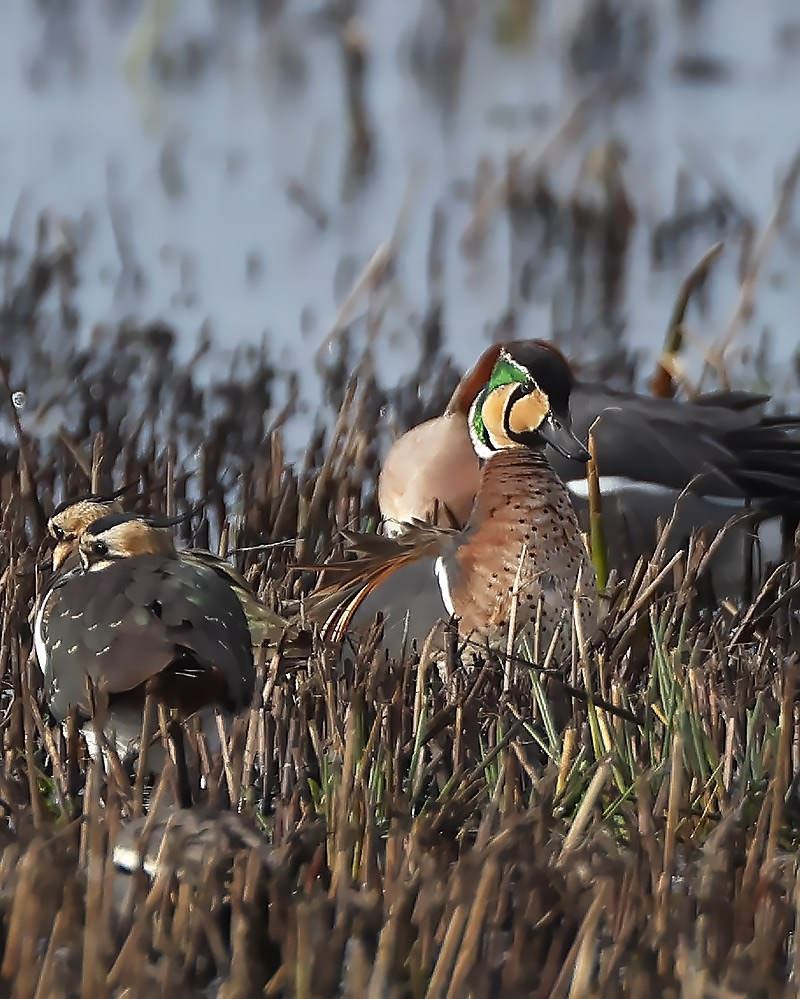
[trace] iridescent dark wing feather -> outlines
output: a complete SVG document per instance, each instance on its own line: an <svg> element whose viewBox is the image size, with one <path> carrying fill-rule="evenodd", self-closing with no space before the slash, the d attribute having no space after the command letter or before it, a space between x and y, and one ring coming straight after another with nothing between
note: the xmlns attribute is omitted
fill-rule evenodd
<svg viewBox="0 0 800 999"><path fill-rule="evenodd" d="M43 618L42 638L50 658L44 669L52 711L63 718L73 703L86 707L86 674L111 698L131 692L151 680L156 680L154 690L172 706L190 714L205 697L223 707L237 708L248 704L254 687L254 670L248 625L240 603L230 586L212 570L161 555L145 555L121 560L97 571L71 573L61 579L49 594Z"/></svg>
<svg viewBox="0 0 800 999"><path fill-rule="evenodd" d="M796 417L764 417L762 408L768 397L743 393L721 392L701 396L692 403L614 392L603 385L583 384L576 386L570 401L574 432L583 440L600 413L594 429L599 474L682 489L696 474L702 476L693 489L700 495L734 498L777 499L796 504L800 498L800 420ZM585 466L551 451L547 457L564 482L585 477Z"/></svg>

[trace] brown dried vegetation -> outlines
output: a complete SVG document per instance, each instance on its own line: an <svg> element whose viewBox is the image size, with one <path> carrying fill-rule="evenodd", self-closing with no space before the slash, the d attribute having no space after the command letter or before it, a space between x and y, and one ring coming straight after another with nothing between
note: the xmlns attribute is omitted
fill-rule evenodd
<svg viewBox="0 0 800 999"><path fill-rule="evenodd" d="M374 642L299 658L263 652L256 704L233 728L221 757L208 756L191 731L172 743L176 758L151 796L191 787L194 804L169 822L147 824L145 783L121 768L87 764L78 738L48 719L31 650L32 609L41 587L45 513L66 496L140 481L143 507L171 513L205 497L202 521L182 526L183 540L232 553L267 604L294 614L314 575L292 569L333 551L340 530L371 516L376 416L384 402L365 357L347 384L328 378L325 395L341 404L334 430L316 432L301 462L288 464L272 404L273 372L258 351L240 356L228 382L201 389L191 366L175 361L170 330L121 328L93 355L70 344L63 361L74 373L66 431L43 432L27 419L0 457L0 666L3 675L0 782L0 991L13 997L142 996L448 997L621 995L773 996L795 994L798 978L800 716L795 702L798 622L791 609L799 572L792 562L773 571L750 605L717 607L700 602L708 546L698 539L687 558L668 559L660 549L613 595L602 635L575 650L574 662L547 673L520 663L460 669L456 647L441 672L422 653L389 663ZM142 869L127 875L114 866L114 849L149 836ZM438 356L417 379L432 378L431 408L449 395L446 361ZM9 338L34 325L5 309L3 323ZM64 261L38 261L38 284L46 288Z"/></svg>

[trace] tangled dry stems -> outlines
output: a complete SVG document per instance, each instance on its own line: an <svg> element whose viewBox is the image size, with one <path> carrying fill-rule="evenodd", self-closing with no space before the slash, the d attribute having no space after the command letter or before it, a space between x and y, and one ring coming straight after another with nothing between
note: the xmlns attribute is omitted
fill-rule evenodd
<svg viewBox="0 0 800 999"><path fill-rule="evenodd" d="M417 653L390 663L373 639L335 653L317 646L308 658L262 655L258 702L230 733L223 753L214 757L188 730L160 788L150 789L123 768L87 764L74 728L66 734L48 718L31 652L31 612L43 584L42 547L46 512L65 496L139 480L144 508L173 511L205 498L204 516L182 527L183 540L233 553L264 601L281 612L297 612L315 577L293 568L332 553L343 530L374 515L375 425L384 402L365 359L352 381L328 379L325 394L340 405L333 433L316 432L301 462L288 463L279 427L267 423L274 375L263 353L241 356L229 381L205 389L174 359L169 330L122 328L102 355L70 355L76 371L67 435L24 428L0 465L3 717L0 783L3 852L0 861L0 982L13 997L222 995L398 997L648 995L792 995L798 982L798 787L797 622L791 607L799 576L792 562L767 575L750 604L720 607L702 598L708 543L697 539L688 556L671 560L663 547L612 595L602 633L550 671L489 661L470 671L461 667L456 646L442 672ZM147 798L178 790L182 779L193 788L194 808L142 830ZM120 845L140 842L145 868L125 875L114 864ZM431 408L441 407L452 383L432 377Z"/></svg>

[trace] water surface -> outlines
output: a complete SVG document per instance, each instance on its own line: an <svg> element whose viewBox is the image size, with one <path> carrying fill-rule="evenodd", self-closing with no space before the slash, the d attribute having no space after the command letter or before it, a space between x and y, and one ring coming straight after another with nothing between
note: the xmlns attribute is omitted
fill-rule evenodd
<svg viewBox="0 0 800 999"><path fill-rule="evenodd" d="M713 0L653 5L543 1L527 22L514 0L494 5L366 0L356 18L337 18L337 9L297 0L276 4L202 0L38 0L13 0L0 6L0 224L29 252L41 213L50 220L49 241L66 240L78 249L77 323L84 340L123 317L160 318L173 326L188 357L202 329L211 330L219 354L267 335L271 355L283 366L305 370L304 392L314 401L314 357L330 335L343 299L378 247L394 239L395 265L372 304L381 310L373 328L381 378L388 385L418 363L418 325L435 294L443 303L445 344L461 365L471 362L512 309L518 335L562 336L572 352L589 359L618 338L650 364L658 352L677 289L693 261L719 237L728 241L702 303L688 314L695 361L728 330L736 303L743 232L759 237L774 210L777 187L800 144L796 113L800 81L800 12L791 0ZM611 141L619 145L622 182L635 214L617 302L607 303L588 255L576 275L575 248L560 228L548 243L534 225L512 231L501 185L511 155L541 167L561 215L574 189L596 190L586 176ZM796 209L780 228L759 272L754 313L737 331L730 357L735 378L749 380L753 365L737 353L770 334L777 392L790 392L798 376L788 363L797 347L796 317L800 312L800 223ZM371 155L354 171L345 68L347 52L365 55L364 103ZM585 100L588 109L553 147L552 140ZM596 11L624 9L616 34ZM36 378L27 370L16 387L36 396ZM430 247L436 218L436 282L431 286ZM364 318L368 297L362 295L346 318ZM61 318L48 325L56 358ZM367 324L355 323L353 337L363 343ZM59 377L55 361L42 380ZM682 212L691 224L672 225Z"/></svg>

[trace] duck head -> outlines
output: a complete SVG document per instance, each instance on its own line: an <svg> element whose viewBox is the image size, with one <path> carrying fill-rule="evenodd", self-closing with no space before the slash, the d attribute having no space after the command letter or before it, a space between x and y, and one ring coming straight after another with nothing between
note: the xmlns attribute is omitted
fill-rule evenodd
<svg viewBox="0 0 800 999"><path fill-rule="evenodd" d="M479 457L486 459L498 451L524 447L533 450L542 450L549 445L566 457L574 460L587 461L590 456L585 446L572 432L569 403L574 380L568 362L558 350L540 341L516 341L500 348L488 379L471 404L468 415L468 424L473 446Z"/></svg>

